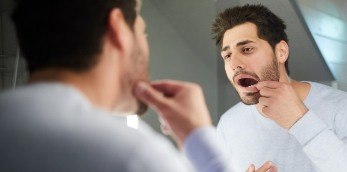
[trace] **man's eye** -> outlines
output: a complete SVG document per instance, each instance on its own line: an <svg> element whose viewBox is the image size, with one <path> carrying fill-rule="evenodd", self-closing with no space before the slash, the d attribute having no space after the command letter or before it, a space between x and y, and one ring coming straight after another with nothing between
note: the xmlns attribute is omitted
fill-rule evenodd
<svg viewBox="0 0 347 172"><path fill-rule="evenodd" d="M229 61L231 57L231 54L228 54L223 57L223 58L225 61Z"/></svg>
<svg viewBox="0 0 347 172"><path fill-rule="evenodd" d="M243 53L247 53L245 54L250 53L255 49L253 47L246 47L242 49Z"/></svg>

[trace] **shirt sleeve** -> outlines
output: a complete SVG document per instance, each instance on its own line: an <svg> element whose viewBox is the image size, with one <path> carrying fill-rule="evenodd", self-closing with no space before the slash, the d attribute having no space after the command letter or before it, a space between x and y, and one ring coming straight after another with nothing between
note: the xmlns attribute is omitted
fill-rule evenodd
<svg viewBox="0 0 347 172"><path fill-rule="evenodd" d="M311 160L316 168L320 171L325 172L332 172L330 171L338 172L342 172L347 170L347 149L346 144L343 140L343 138L337 136L333 129L323 122L314 112L315 111L309 110L288 132L293 135L303 147L303 150L306 154Z"/></svg>
<svg viewBox="0 0 347 172"><path fill-rule="evenodd" d="M218 140L216 129L213 127L203 127L194 130L186 139L184 143L184 150L188 158L198 172L230 172L234 171L231 166L231 161L225 151L222 150L221 142Z"/></svg>

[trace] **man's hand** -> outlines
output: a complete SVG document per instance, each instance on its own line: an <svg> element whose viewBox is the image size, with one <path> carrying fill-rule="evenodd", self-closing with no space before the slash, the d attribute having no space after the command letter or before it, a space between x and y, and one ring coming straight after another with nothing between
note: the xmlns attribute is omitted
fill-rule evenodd
<svg viewBox="0 0 347 172"><path fill-rule="evenodd" d="M172 130L175 136L177 136L178 140L176 140L179 144L183 142L188 135L195 129L199 127L212 125L208 109L205 102L203 93L201 87L196 84L185 82L169 80L154 82L150 84L142 82L138 83L135 93L140 100L152 107L169 126Z"/></svg>
<svg viewBox="0 0 347 172"><path fill-rule="evenodd" d="M276 166L274 166L272 162L268 161L269 162L264 163L264 165L262 165L259 169L255 170L255 167L252 163L250 166L247 170L246 172L277 172L277 170Z"/></svg>
<svg viewBox="0 0 347 172"><path fill-rule="evenodd" d="M259 99L259 105L262 106L262 113L267 117L273 120L277 123L282 127L286 129L290 129L308 110L304 104L300 99L295 91L292 86L288 83L279 82L271 81L265 81L263 82L259 82L256 86L259 91L261 96Z"/></svg>

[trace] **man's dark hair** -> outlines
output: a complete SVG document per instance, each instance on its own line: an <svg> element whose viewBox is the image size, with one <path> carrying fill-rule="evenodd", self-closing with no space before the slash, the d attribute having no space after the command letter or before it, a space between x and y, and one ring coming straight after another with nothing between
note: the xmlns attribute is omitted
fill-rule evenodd
<svg viewBox="0 0 347 172"><path fill-rule="evenodd" d="M288 43L288 38L285 32L286 26L283 20L270 11L269 9L262 5L250 5L248 4L243 6L238 6L231 8L229 8L218 14L213 24L212 29L213 39L217 40L216 41L216 45L221 46L224 35L226 31L238 25L248 22L255 24L257 28L258 33L258 37L265 40L269 43L274 51L276 44L283 40ZM286 70L289 75L288 64L288 59L285 63Z"/></svg>
<svg viewBox="0 0 347 172"><path fill-rule="evenodd" d="M109 14L113 8L119 8L122 12L129 27L133 29L137 14L136 10L137 0L29 0L17 0L17 4L13 11L12 18L15 25L18 38L21 49L28 64L28 68L30 73L38 70L52 67L55 68L62 68L78 72L87 70L93 66L97 61L97 55L101 52L103 37L106 32Z"/></svg>

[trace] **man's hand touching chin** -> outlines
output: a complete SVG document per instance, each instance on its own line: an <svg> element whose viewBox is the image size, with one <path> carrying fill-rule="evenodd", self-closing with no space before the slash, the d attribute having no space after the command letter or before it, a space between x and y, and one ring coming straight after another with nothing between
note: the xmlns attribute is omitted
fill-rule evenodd
<svg viewBox="0 0 347 172"><path fill-rule="evenodd" d="M292 86L288 83L272 81L262 81L264 82L259 82L256 86L259 91L260 95L258 107L261 111L264 116L273 120L282 127L286 129L290 129L299 119L305 115L308 110L297 94Z"/></svg>

